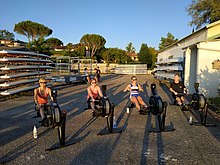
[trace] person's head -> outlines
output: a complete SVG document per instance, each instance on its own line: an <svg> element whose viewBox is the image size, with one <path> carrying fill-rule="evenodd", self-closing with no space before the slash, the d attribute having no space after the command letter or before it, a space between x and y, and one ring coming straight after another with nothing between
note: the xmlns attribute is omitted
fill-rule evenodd
<svg viewBox="0 0 220 165"><path fill-rule="evenodd" d="M86 71L88 69L86 68L83 70Z"/></svg>
<svg viewBox="0 0 220 165"><path fill-rule="evenodd" d="M97 68L99 69L99 65Z"/></svg>
<svg viewBox="0 0 220 165"><path fill-rule="evenodd" d="M96 79L92 79L91 81L91 85L95 86L97 84Z"/></svg>
<svg viewBox="0 0 220 165"><path fill-rule="evenodd" d="M47 82L48 81L44 78L40 78L39 81L40 86L46 86Z"/></svg>
<svg viewBox="0 0 220 165"><path fill-rule="evenodd" d="M179 74L175 73L177 74L174 74L174 80L175 82L179 82L180 80Z"/></svg>
<svg viewBox="0 0 220 165"><path fill-rule="evenodd" d="M136 83L137 79L136 76L132 76L131 79L133 83L135 81Z"/></svg>

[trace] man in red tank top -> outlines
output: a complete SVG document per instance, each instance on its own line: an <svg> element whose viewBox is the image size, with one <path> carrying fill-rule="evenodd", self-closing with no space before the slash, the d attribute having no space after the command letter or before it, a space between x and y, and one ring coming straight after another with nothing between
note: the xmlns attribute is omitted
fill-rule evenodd
<svg viewBox="0 0 220 165"><path fill-rule="evenodd" d="M46 87L47 81L46 79L42 78L39 81L40 87L35 89L34 92L34 100L39 109L42 120L42 123L46 118L44 108L45 104L47 104L48 100L48 96L50 96L50 97L53 102L53 98L51 94L51 89Z"/></svg>

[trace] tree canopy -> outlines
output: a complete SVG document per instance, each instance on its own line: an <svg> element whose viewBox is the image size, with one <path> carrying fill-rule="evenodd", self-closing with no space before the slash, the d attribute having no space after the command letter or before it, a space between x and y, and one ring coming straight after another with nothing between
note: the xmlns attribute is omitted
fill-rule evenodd
<svg viewBox="0 0 220 165"><path fill-rule="evenodd" d="M34 41L27 44L26 47L35 52L41 53L45 54L50 55L49 47L46 43L43 37L39 37L36 41L35 39Z"/></svg>
<svg viewBox="0 0 220 165"><path fill-rule="evenodd" d="M188 6L186 10L187 10L189 16L190 15L192 17L192 21L188 24L191 26L195 26L197 30L200 27L205 24L214 22L220 20L220 0L192 0L192 3Z"/></svg>
<svg viewBox="0 0 220 165"><path fill-rule="evenodd" d="M95 34L86 34L81 38L80 42L82 45L86 47L91 54L91 57L93 57L97 51L98 50L104 47L104 46L106 42L106 41L101 35Z"/></svg>
<svg viewBox="0 0 220 165"><path fill-rule="evenodd" d="M142 43L140 50L140 53L139 51L138 56L139 62L147 64L149 66L153 65L152 64L152 54L151 54L148 46L147 45L147 44Z"/></svg>
<svg viewBox="0 0 220 165"><path fill-rule="evenodd" d="M0 39L6 40L10 40L14 41L14 36L15 38L14 34L6 30L0 30Z"/></svg>
<svg viewBox="0 0 220 165"><path fill-rule="evenodd" d="M129 52L135 53L134 52L136 51L134 47L133 48L133 43L131 42L127 44L129 45L126 46L126 51Z"/></svg>
<svg viewBox="0 0 220 165"><path fill-rule="evenodd" d="M29 44L32 40L32 43L35 39L36 40L41 37L42 38L46 37L52 34L53 31L49 28L41 24L34 22L27 20L29 21L24 21L20 22L14 26L14 31L19 34L26 36L28 39Z"/></svg>
<svg viewBox="0 0 220 165"><path fill-rule="evenodd" d="M175 42L179 40L177 39L175 39L174 35L172 33L168 32L167 35L167 37L161 37L161 39L159 45L159 50L161 50L165 48Z"/></svg>
<svg viewBox="0 0 220 165"><path fill-rule="evenodd" d="M45 41L47 45L51 48L55 46L59 46L63 45L63 42L57 38L50 38Z"/></svg>
<svg viewBox="0 0 220 165"><path fill-rule="evenodd" d="M106 62L108 64L112 62L115 63L127 63L131 61L131 58L130 57L126 55L126 51L118 48L110 48L106 50L102 55L103 58Z"/></svg>
<svg viewBox="0 0 220 165"><path fill-rule="evenodd" d="M85 54L85 47L79 44L77 44L73 45L72 43L68 43L66 46L66 51L65 55L68 55L69 53L69 56L75 56L73 57L80 56L84 56Z"/></svg>
<svg viewBox="0 0 220 165"><path fill-rule="evenodd" d="M151 65L148 65L148 68L151 68L149 67L153 68L157 60L157 50L153 47L148 47L149 49L149 54L150 54L152 58L151 59Z"/></svg>

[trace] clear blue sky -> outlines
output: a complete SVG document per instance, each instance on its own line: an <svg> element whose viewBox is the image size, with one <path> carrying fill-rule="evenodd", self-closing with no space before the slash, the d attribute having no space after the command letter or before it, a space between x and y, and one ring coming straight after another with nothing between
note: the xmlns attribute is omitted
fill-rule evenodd
<svg viewBox="0 0 220 165"><path fill-rule="evenodd" d="M14 33L16 39L27 41L27 38L21 35L16 34L13 30L15 24L24 21L29 20L40 23L52 29L54 33L48 37L57 37L66 44L70 42L75 44L80 42L81 37L85 34L98 34L102 36L107 40L105 47L117 47L123 49L126 47L129 42L132 42L136 50L139 51L141 44L145 43L152 47L158 48L161 37L166 37L167 32L171 32L176 38L180 39L191 33L192 28L187 25L192 18L187 15L186 8L191 2L191 0L58 0L10 0L1 2L0 30L7 30Z"/></svg>

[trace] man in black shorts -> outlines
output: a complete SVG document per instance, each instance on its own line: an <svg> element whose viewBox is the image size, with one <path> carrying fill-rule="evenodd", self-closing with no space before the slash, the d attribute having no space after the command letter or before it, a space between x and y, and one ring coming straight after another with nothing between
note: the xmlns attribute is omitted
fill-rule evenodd
<svg viewBox="0 0 220 165"><path fill-rule="evenodd" d="M100 73L101 73L99 67L98 67L94 69L95 71L95 77L97 78L97 82L100 82L100 76L101 78Z"/></svg>
<svg viewBox="0 0 220 165"><path fill-rule="evenodd" d="M174 81L175 82L171 83L170 87L170 91L172 92L173 99L174 98L178 105L183 105L184 101L184 97L183 96L186 92L186 88L184 84L180 81L180 78L178 74L175 74L174 77Z"/></svg>

